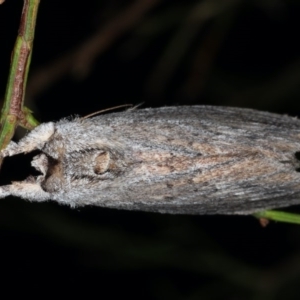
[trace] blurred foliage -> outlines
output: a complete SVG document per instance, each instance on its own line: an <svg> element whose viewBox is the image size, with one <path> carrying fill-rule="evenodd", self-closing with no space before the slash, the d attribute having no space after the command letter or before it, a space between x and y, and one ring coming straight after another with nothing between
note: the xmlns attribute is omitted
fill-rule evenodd
<svg viewBox="0 0 300 300"><path fill-rule="evenodd" d="M41 1L27 96L25 102L42 122L77 114L84 115L103 108L126 103L138 104L142 102L147 106L199 104L227 105L254 108L300 116L300 49L298 38L300 2L291 0L204 0L163 0L159 1L139 0L140 5L147 4L142 12L133 8L125 27L120 26L123 16L138 2L93 0L76 4L72 1ZM78 290L93 291L102 299L124 297L152 299L299 299L298 284L300 280L300 228L296 226L272 223L263 229L253 217L213 216L175 216L122 211L88 207L74 210L51 203L35 204L12 198L1 200L0 221L2 272L15 286L17 278L31 286L46 286L47 290L65 287L70 295ZM19 23L22 1L7 0L0 8L0 92L4 94L11 52ZM1 176L1 183L23 179L33 172L29 167L30 155L5 160ZM86 52L82 50L94 36L105 41L96 51ZM129 20L136 20L131 26Z"/></svg>

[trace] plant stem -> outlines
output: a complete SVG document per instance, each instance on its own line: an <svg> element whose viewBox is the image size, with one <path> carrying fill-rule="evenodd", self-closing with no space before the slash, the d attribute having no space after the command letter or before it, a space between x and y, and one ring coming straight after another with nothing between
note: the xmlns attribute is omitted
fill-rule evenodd
<svg viewBox="0 0 300 300"><path fill-rule="evenodd" d="M38 122L34 119L29 110L23 107L24 97L31 57L36 21L37 13L40 0L24 0L23 8L18 35L12 55L11 64L4 101L4 105L2 109L0 120L1 129L0 134L0 149L5 148L13 136L16 128L19 125L31 129L38 125Z"/></svg>
<svg viewBox="0 0 300 300"><path fill-rule="evenodd" d="M264 211L257 213L254 214L254 216L260 219L266 219L281 222L291 223L296 224L300 224L300 215L298 214L289 213L280 211L275 211L269 210L271 211Z"/></svg>

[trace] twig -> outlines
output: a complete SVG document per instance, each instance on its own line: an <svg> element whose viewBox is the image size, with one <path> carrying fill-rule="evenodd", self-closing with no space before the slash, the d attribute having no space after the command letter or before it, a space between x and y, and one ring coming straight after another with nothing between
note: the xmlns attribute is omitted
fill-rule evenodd
<svg viewBox="0 0 300 300"><path fill-rule="evenodd" d="M239 0L215 1L211 1L198 2L192 6L190 10L179 29L171 39L160 59L154 68L146 85L147 91L151 94L159 95L163 92L171 77L175 70L176 70L184 55L190 47L193 41L204 25L207 21L229 10L229 8L235 7L239 2Z"/></svg>
<svg viewBox="0 0 300 300"><path fill-rule="evenodd" d="M257 213L254 214L254 216L260 219L262 218L264 219L271 220L279 222L282 222L296 224L300 224L300 215L281 211L274 211L270 210L268 211L264 211Z"/></svg>
<svg viewBox="0 0 300 300"><path fill-rule="evenodd" d="M236 11L237 10L233 9L226 14L225 14L215 20L213 25L209 32L203 39L195 53L194 58L191 60L189 74L187 77L186 81L181 89L181 93L188 96L189 99L194 100L202 94L205 87L208 79L211 72L221 45L228 31L232 24Z"/></svg>
<svg viewBox="0 0 300 300"><path fill-rule="evenodd" d="M37 125L38 123L31 114L30 110L23 107L24 97L27 79L31 58L33 40L37 13L40 0L24 0L23 10L22 12L19 30L13 52L9 76L5 95L4 104L2 109L0 123L1 123L0 142L0 149L5 148L13 136L16 128L19 125L31 129Z"/></svg>
<svg viewBox="0 0 300 300"><path fill-rule="evenodd" d="M140 21L145 14L157 4L161 1L159 0L136 0L133 4L117 15L104 26L99 29L95 34L85 41L74 50L72 50L63 56L38 70L31 77L27 89L27 95L32 98L60 79L68 73L72 73L82 77L87 75L93 64L94 60L110 46L114 41Z"/></svg>

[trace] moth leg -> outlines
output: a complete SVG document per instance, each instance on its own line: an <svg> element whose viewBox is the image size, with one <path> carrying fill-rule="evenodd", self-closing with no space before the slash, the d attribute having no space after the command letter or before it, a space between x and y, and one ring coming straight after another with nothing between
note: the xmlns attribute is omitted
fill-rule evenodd
<svg viewBox="0 0 300 300"><path fill-rule="evenodd" d="M34 129L30 132L23 138L17 143L11 141L6 148L1 151L0 154L1 157L11 156L22 153L27 153L32 151L36 149L41 149L54 133L55 131L55 126L53 122L48 122L50 123L45 123L40 125Z"/></svg>
<svg viewBox="0 0 300 300"><path fill-rule="evenodd" d="M11 195L11 196L15 196L20 197L26 199L30 201L45 201L50 199L50 194L44 191L41 187L38 181L34 181L26 180L25 181L19 182L14 182L10 185L1 186L0 189L0 198L4 198Z"/></svg>

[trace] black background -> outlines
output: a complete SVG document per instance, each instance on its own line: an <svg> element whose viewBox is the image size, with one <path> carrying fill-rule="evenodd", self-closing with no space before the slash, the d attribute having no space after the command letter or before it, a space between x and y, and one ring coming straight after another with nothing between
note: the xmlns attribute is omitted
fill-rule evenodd
<svg viewBox="0 0 300 300"><path fill-rule="evenodd" d="M48 87L36 92L34 76L83 43L97 31L131 5L134 1L41 1L29 81L30 88L25 103L42 123L72 115L83 115L112 106L130 103L134 105L142 103L144 107L203 104L223 105L254 108L296 116L300 116L300 64L299 21L300 5L298 1L236 1L224 8L224 4L231 1L160 1L130 29L119 35L107 49L97 56L85 74L75 68ZM299 299L300 267L300 226L272 222L264 229L254 217L222 216L179 216L112 210L95 207L72 209L52 203L29 203L19 199L7 198L0 201L0 268L3 278L0 287L11 286L10 293L43 290L43 295L64 289L70 294L77 294L81 290L103 299L124 297L152 299ZM17 33L23 1L7 0L0 8L0 98L3 98L9 68L10 56ZM2 184L14 180L24 179L33 170L29 168L31 156L27 155L8 159L4 163L0 178ZM199 15L187 25L187 18L202 4L201 12L206 2L214 13L201 24ZM299 206L290 211L299 212ZM20 130L16 139L23 135Z"/></svg>

